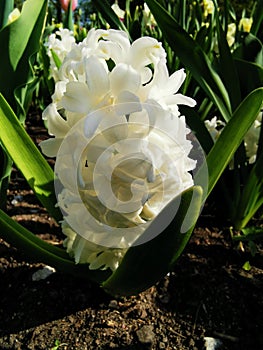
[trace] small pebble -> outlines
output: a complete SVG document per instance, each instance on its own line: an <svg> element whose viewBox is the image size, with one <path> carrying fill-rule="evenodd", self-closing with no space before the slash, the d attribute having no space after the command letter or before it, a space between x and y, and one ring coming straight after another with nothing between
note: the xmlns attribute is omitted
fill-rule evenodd
<svg viewBox="0 0 263 350"><path fill-rule="evenodd" d="M138 330L137 331L136 333L139 341L144 344L151 344L154 342L155 336L154 332L153 331L153 326L149 325L144 325L143 327Z"/></svg>
<svg viewBox="0 0 263 350"><path fill-rule="evenodd" d="M56 272L56 270L54 268L47 265L43 267L44 268L38 270L32 274L32 279L33 281L37 281L45 279L52 274Z"/></svg>
<svg viewBox="0 0 263 350"><path fill-rule="evenodd" d="M119 308L118 307L118 303L117 300L111 300L109 303L109 307L115 309Z"/></svg>
<svg viewBox="0 0 263 350"><path fill-rule="evenodd" d="M23 200L23 196L21 195L15 195L13 200L11 202L12 205L16 205L17 203L22 201Z"/></svg>
<svg viewBox="0 0 263 350"><path fill-rule="evenodd" d="M208 350L215 350L220 348L222 344L223 343L219 340L215 338L211 337L204 337L205 343L205 349Z"/></svg>

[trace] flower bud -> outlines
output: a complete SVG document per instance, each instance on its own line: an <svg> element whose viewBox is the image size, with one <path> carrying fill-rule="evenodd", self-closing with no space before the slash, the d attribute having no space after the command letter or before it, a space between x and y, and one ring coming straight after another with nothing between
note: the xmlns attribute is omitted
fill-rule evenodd
<svg viewBox="0 0 263 350"><path fill-rule="evenodd" d="M60 0L60 2L61 6L64 11L67 11L69 6L70 0ZM77 8L78 4L78 0L72 0L72 9L73 11Z"/></svg>

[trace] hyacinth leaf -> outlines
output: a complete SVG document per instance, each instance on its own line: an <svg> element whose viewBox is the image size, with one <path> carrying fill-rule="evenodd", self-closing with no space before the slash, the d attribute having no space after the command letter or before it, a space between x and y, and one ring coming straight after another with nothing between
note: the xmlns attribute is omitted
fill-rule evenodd
<svg viewBox="0 0 263 350"><path fill-rule="evenodd" d="M1 54L0 60L1 66L5 68L0 70L0 91L14 110L16 111L19 118L25 117L26 109L30 100L30 95L32 91L25 87L33 83L34 77L32 66L33 62L33 55L37 53L39 49L39 44L43 29L46 16L47 0L27 0L23 6L21 14L16 20L3 28L0 32Z"/></svg>
<svg viewBox="0 0 263 350"><path fill-rule="evenodd" d="M9 181L9 177L11 173L12 169L12 161L8 156L4 150L0 146L0 208L3 209L6 207L6 202L7 190Z"/></svg>
<svg viewBox="0 0 263 350"><path fill-rule="evenodd" d="M155 18L165 38L170 46L179 58L184 66L190 70L193 76L203 89L207 95L215 104L226 121L230 120L231 111L231 107L228 93L221 79L212 66L207 56L200 46L177 22L156 0L145 0Z"/></svg>
<svg viewBox="0 0 263 350"><path fill-rule="evenodd" d="M243 140L246 133L258 115L262 106L263 96L263 88L258 88L250 93L242 102L235 111L229 122L227 123L213 147L206 158L209 176L209 181L207 197L212 190L226 167L229 163L237 149ZM199 174L202 174L201 169Z"/></svg>
<svg viewBox="0 0 263 350"><path fill-rule="evenodd" d="M240 59L254 63L255 63L261 66L263 65L263 46L260 40L256 37L250 33L244 37L244 38L242 42L236 49L233 54L234 57Z"/></svg>
<svg viewBox="0 0 263 350"><path fill-rule="evenodd" d="M263 204L263 152L257 159L249 175L249 177L244 187L240 201L237 207L236 213L236 217L234 219L234 228L238 230L244 228L257 211Z"/></svg>
<svg viewBox="0 0 263 350"><path fill-rule="evenodd" d="M56 220L61 220L61 214L59 209L55 207L56 202L56 198L54 190L54 174L49 165L31 139L4 98L0 93L0 140L8 154L13 160L18 168L20 170L42 204Z"/></svg>
<svg viewBox="0 0 263 350"><path fill-rule="evenodd" d="M71 274L78 277L87 278L93 281L100 283L109 277L111 272L108 270L90 270L88 264L75 264L75 263L64 249L54 246L44 241L12 219L0 209L0 222L1 230L0 235L4 240L17 247L25 254L27 258L35 261L44 263L53 267L57 270L62 272Z"/></svg>
<svg viewBox="0 0 263 350"><path fill-rule="evenodd" d="M154 238L145 243L139 244L141 242L145 242L145 238L151 235L152 230L150 225L139 239L135 246L131 247L127 252L118 268L102 286L109 294L126 296L136 294L152 286L169 272L172 268L185 247L191 235L194 226L200 213L202 197L202 188L199 186L194 186L183 193L172 201L168 206L178 208L173 220L166 229ZM162 220L162 214L167 208L166 206L156 219ZM187 223L185 231L183 228L186 222Z"/></svg>
<svg viewBox="0 0 263 350"><path fill-rule="evenodd" d="M257 88L262 87L263 83L263 71L262 66L261 66L257 64L240 59L235 59L235 63L237 70L239 78L242 95L245 96L249 94L252 91Z"/></svg>
<svg viewBox="0 0 263 350"><path fill-rule="evenodd" d="M74 22L73 15L72 4L72 0L70 0L68 6L68 10L67 8L64 24L64 28L66 28L72 31L74 31Z"/></svg>
<svg viewBox="0 0 263 350"><path fill-rule="evenodd" d="M60 59L56 53L52 48L51 50L51 54L55 64L57 68L58 69L59 69L62 63Z"/></svg>
<svg viewBox="0 0 263 350"><path fill-rule="evenodd" d="M218 46L219 54L218 58L221 75L226 88L228 92L231 103L232 111L238 106L241 101L241 96L240 87L238 83L238 76L236 68L234 62L226 37L225 32L224 32L219 19L219 14L217 9L216 12L216 25L218 40Z"/></svg>
<svg viewBox="0 0 263 350"><path fill-rule="evenodd" d="M120 20L113 10L112 9L108 1L109 0L93 0L92 2L94 6L97 10L99 12L102 14L104 19L108 22L111 27L117 29L125 31L128 35L130 38L130 35L125 26Z"/></svg>
<svg viewBox="0 0 263 350"><path fill-rule="evenodd" d="M14 0L1 0L0 5L0 31L8 22L8 17L9 15L12 11L14 7Z"/></svg>
<svg viewBox="0 0 263 350"><path fill-rule="evenodd" d="M234 241L251 241L262 240L263 238L263 229L262 227L254 226L249 226L251 227L246 227L242 229L241 228L242 235L231 236Z"/></svg>
<svg viewBox="0 0 263 350"><path fill-rule="evenodd" d="M263 4L263 0L258 0L256 3L256 7L254 12L252 25L251 29L251 33L255 35L257 35L259 31L263 21L263 10L262 12Z"/></svg>

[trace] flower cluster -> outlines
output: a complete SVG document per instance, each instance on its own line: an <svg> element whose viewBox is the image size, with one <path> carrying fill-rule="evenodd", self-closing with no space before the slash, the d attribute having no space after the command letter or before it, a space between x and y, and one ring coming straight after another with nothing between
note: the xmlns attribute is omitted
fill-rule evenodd
<svg viewBox="0 0 263 350"><path fill-rule="evenodd" d="M55 81L59 81L58 70L58 64L55 62L54 55L55 54L59 61L62 63L65 57L71 49L72 45L75 44L75 39L73 34L70 30L61 28L59 28L59 30L54 33L50 35L48 41L46 45L47 47L47 53L50 59L50 68L51 74Z"/></svg>
<svg viewBox="0 0 263 350"><path fill-rule="evenodd" d="M60 40L54 37L49 39L49 49L54 50L63 62L55 75L56 84L51 103L43 113L43 118L47 121L48 131L53 137L41 143L42 152L51 157L56 157L56 173L64 187L58 194L58 203L64 214L62 229L66 236L65 245L69 253L73 255L76 262L88 262L91 269L104 268L116 269L127 250L144 231L150 221L178 194L194 184L190 173L197 164L189 156L192 146L191 142L187 139L188 130L184 118L180 113L178 105L183 104L193 107L196 101L177 92L187 76L182 68L169 76L166 64L166 54L161 44L156 39L149 37L139 38L131 44L125 32L114 30L91 29L84 40L76 44L69 32L60 32Z"/></svg>
<svg viewBox="0 0 263 350"><path fill-rule="evenodd" d="M253 164L256 160L258 145L259 140L262 121L262 113L261 111L256 119L246 134L244 138L244 144L246 152L246 154L249 164ZM225 123L220 120L215 116L210 120L205 120L205 125L211 136L214 142L216 141L225 125Z"/></svg>

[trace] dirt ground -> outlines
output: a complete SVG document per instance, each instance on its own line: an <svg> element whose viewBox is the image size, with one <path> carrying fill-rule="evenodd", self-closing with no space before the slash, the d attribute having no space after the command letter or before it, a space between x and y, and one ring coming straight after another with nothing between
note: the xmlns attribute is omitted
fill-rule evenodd
<svg viewBox="0 0 263 350"><path fill-rule="evenodd" d="M0 349L25 350L45 349L50 350L85 350L96 349L141 350L145 349L186 350L224 349L233 350L256 350L263 349L263 298L262 294L263 276L263 246L258 244L258 251L253 258L247 250L243 252L232 241L226 225L205 209L199 220L190 242L178 262L174 270L156 285L137 296L121 298L114 298L106 293L96 284L57 272L42 280L36 281L32 279L33 273L44 267L39 263L33 263L20 251L0 239ZM63 237L58 227L36 200L33 193L18 172L14 171L8 194L8 202L7 211L9 215L44 239L55 244L61 244ZM30 128L33 139L37 142L45 136L45 131L37 119ZM241 267L248 259L252 268L247 272ZM217 342L218 346L212 346L211 342Z"/></svg>

